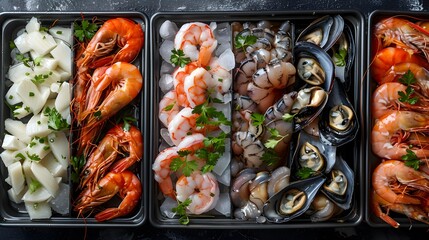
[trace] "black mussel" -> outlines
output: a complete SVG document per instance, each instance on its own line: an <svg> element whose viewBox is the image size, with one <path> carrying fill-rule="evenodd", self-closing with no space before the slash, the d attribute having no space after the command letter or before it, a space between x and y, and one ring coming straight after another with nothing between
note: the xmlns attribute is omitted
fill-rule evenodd
<svg viewBox="0 0 429 240"><path fill-rule="evenodd" d="M348 91L352 83L352 73L353 75L352 69L355 58L356 47L354 39L351 28L347 25L345 25L343 33L335 45L331 48L332 56L335 66L335 75L344 85L346 90Z"/></svg>
<svg viewBox="0 0 429 240"><path fill-rule="evenodd" d="M330 172L335 163L336 155L336 147L322 144L320 141L319 137L314 136L310 135L303 131L301 131L298 137L297 143L292 159L290 163L289 162L292 174L293 172L292 179L297 180L315 176Z"/></svg>
<svg viewBox="0 0 429 240"><path fill-rule="evenodd" d="M319 121L319 128L321 141L325 144L337 146L343 145L355 139L359 129L359 122L355 111L352 105L348 99L347 95L342 83L339 81L335 81L334 86L327 103L322 113L321 118Z"/></svg>
<svg viewBox="0 0 429 240"><path fill-rule="evenodd" d="M326 15L315 20L306 27L299 35L297 39L297 42L305 41L313 43L319 46L325 50L329 50L337 41L341 35L343 31L344 27L344 19L339 15L332 16Z"/></svg>
<svg viewBox="0 0 429 240"><path fill-rule="evenodd" d="M317 87L305 88L299 90L292 106L291 112L291 116L293 116L294 126L294 132L298 132L300 130L304 128L312 122L322 111L328 100L328 94L323 88L315 86Z"/></svg>
<svg viewBox="0 0 429 240"><path fill-rule="evenodd" d="M327 175L327 179L323 186L321 190L327 197L341 208L345 210L350 208L352 198L354 189L354 173L344 160L338 156L336 162L332 169Z"/></svg>
<svg viewBox="0 0 429 240"><path fill-rule="evenodd" d="M313 86L319 86L323 88L327 93L331 92L334 79L334 64L330 56L326 52L318 46L312 43L306 42L297 42L293 52L294 58L297 64L296 68L297 68L298 77L307 83Z"/></svg>
<svg viewBox="0 0 429 240"><path fill-rule="evenodd" d="M268 200L264 206L263 211L264 216L266 217L268 221L276 223L281 223L286 222L301 215L308 210L312 201L314 197L326 179L322 176L314 178L293 182L284 188L276 194L270 198Z"/></svg>

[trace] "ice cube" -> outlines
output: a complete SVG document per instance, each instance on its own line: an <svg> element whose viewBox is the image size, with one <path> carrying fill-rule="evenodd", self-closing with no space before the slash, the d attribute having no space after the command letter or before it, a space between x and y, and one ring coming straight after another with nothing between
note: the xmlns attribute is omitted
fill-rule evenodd
<svg viewBox="0 0 429 240"><path fill-rule="evenodd" d="M59 192L57 196L50 201L50 204L53 210L58 213L62 215L68 215L70 210L70 200L69 202L70 196L70 187L69 185L64 183L60 183L59 186Z"/></svg>
<svg viewBox="0 0 429 240"><path fill-rule="evenodd" d="M226 171L226 169L229 169L229 165L231 157L230 144L230 143L229 139L225 139L225 151L221 157L218 160L213 170L213 172L220 176L224 174L224 171Z"/></svg>
<svg viewBox="0 0 429 240"><path fill-rule="evenodd" d="M174 40L176 33L177 35L178 29L178 28L176 24L168 20L166 20L160 27L159 33L161 37L162 38L168 40Z"/></svg>
<svg viewBox="0 0 429 240"><path fill-rule="evenodd" d="M173 211L172 213L172 208L177 207L177 201L174 200L168 197L165 200L160 207L160 210L163 215L169 218L174 218L175 214L176 215Z"/></svg>
<svg viewBox="0 0 429 240"><path fill-rule="evenodd" d="M174 45L173 41L169 40L165 40L161 45L159 51L162 58L164 60L169 63L171 63L170 58L172 54L172 50L174 49Z"/></svg>
<svg viewBox="0 0 429 240"><path fill-rule="evenodd" d="M173 72L175 68L172 64L165 61L162 61L160 72L161 76L163 74L169 74L173 73Z"/></svg>
<svg viewBox="0 0 429 240"><path fill-rule="evenodd" d="M231 44L229 43L222 43L218 45L215 51L215 56L219 57L226 49L231 49Z"/></svg>
<svg viewBox="0 0 429 240"><path fill-rule="evenodd" d="M230 42L231 38L231 27L229 23L228 22L225 22L217 24L217 27L214 32L215 36L219 43L223 44L226 43Z"/></svg>
<svg viewBox="0 0 429 240"><path fill-rule="evenodd" d="M216 174L214 170L213 171L213 172L217 179L219 183L220 183L226 186L230 186L231 178L231 172L230 165L228 164L221 175Z"/></svg>
<svg viewBox="0 0 429 240"><path fill-rule="evenodd" d="M160 79L159 84L159 86L162 92L165 93L166 93L172 89L174 84L173 81L174 81L173 77L169 74L163 74Z"/></svg>
<svg viewBox="0 0 429 240"><path fill-rule="evenodd" d="M231 215L231 202L230 198L229 193L221 193L219 197L218 201L215 207L215 210L224 215L228 217Z"/></svg>
<svg viewBox="0 0 429 240"><path fill-rule="evenodd" d="M230 48L228 49L226 49L219 57L218 61L220 66L225 69L229 71L233 69L234 69L235 65L235 61L234 54Z"/></svg>
<svg viewBox="0 0 429 240"><path fill-rule="evenodd" d="M170 146L173 146L174 144L171 139L170 135L167 128L162 128L160 131L160 133L165 142Z"/></svg>

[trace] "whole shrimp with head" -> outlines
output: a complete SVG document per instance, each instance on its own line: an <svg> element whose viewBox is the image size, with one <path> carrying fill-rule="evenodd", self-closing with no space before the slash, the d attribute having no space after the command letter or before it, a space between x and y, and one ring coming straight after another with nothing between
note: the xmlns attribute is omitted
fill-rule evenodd
<svg viewBox="0 0 429 240"><path fill-rule="evenodd" d="M95 219L98 221L105 221L129 214L137 205L140 199L142 191L141 181L135 174L128 170L118 173L110 172L99 181L94 187L90 188L89 187L79 195L74 209L79 212L79 215L83 214L89 211L93 211L94 208L108 201L117 194L122 198L122 201L117 208L108 208L95 215Z"/></svg>
<svg viewBox="0 0 429 240"><path fill-rule="evenodd" d="M86 66L93 68L110 65L116 62L132 62L140 52L144 43L144 32L139 24L129 19L121 18L114 18L106 21L95 34L77 61L78 68ZM120 49L116 52L114 50L116 49Z"/></svg>
<svg viewBox="0 0 429 240"><path fill-rule="evenodd" d="M429 115L410 111L395 111L381 117L375 124L373 128L371 137L372 139L372 152L382 158L391 159L401 159L401 157L407 154L407 150L410 149L420 158L426 159L429 155L429 151L428 147L429 141L427 134L429 131Z"/></svg>
<svg viewBox="0 0 429 240"><path fill-rule="evenodd" d="M94 96L100 91L104 93L98 96L104 96L104 99L99 98L99 99L94 98L93 100L99 104L91 104L95 108L88 109L83 113L84 115L85 123L80 132L78 152L80 153L84 152L88 154L91 143L95 138L98 131L106 120L115 114L134 99L138 94L142 87L142 76L137 67L129 63L123 62L117 62L105 70L104 74L99 78L99 82L95 83L97 86L93 88L92 87Z"/></svg>

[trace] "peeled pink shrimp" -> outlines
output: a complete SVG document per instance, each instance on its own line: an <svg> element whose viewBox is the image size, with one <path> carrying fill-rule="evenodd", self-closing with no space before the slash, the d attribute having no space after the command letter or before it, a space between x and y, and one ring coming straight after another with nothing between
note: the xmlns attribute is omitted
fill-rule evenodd
<svg viewBox="0 0 429 240"><path fill-rule="evenodd" d="M176 146L180 144L180 143L189 133L193 133L197 131L196 120L198 116L198 114L194 114L192 113L193 109L191 108L183 108L180 112L176 114L169 124L168 126L168 130L171 139Z"/></svg>
<svg viewBox="0 0 429 240"><path fill-rule="evenodd" d="M193 108L198 105L203 104L206 100L209 93L210 89L215 89L216 83L209 72L203 68L196 68L191 74L185 78L184 85L184 90L186 94L188 102L189 102L189 106Z"/></svg>
<svg viewBox="0 0 429 240"><path fill-rule="evenodd" d="M210 210L215 207L219 198L219 188L218 183L215 176L211 173L202 173L198 171L194 171L189 177L184 176L184 175L179 178L176 184L177 200L182 202L189 198L192 201L187 208L191 213L196 214L201 214Z"/></svg>
<svg viewBox="0 0 429 240"><path fill-rule="evenodd" d="M164 95L159 104L159 117L160 121L164 124L167 128L169 124L174 117L179 111L179 107L177 101L177 97L176 92L175 90L171 90L166 94Z"/></svg>
<svg viewBox="0 0 429 240"><path fill-rule="evenodd" d="M192 61L196 61L203 67L207 66L212 56L213 51L217 48L217 42L209 25L199 22L191 22L183 25L178 32L175 38L174 43L175 48L183 50L184 54L189 57Z"/></svg>
<svg viewBox="0 0 429 240"><path fill-rule="evenodd" d="M171 173L170 166L172 160L179 157L178 152L178 147L171 147L166 149L165 149L159 153L154 162L152 166L152 170L154 171L154 178L158 183L161 191L164 195L175 199L175 194L171 177L170 178Z"/></svg>

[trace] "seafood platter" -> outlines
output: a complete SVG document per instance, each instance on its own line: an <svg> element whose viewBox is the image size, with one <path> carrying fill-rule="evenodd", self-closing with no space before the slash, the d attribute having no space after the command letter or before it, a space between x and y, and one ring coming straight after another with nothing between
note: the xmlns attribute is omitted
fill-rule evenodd
<svg viewBox="0 0 429 240"><path fill-rule="evenodd" d="M356 226L363 218L362 150L360 129L362 121L359 106L360 80L362 75L363 37L363 16L357 11L322 12L291 12L259 13L217 12L206 14L193 12L185 13L156 13L151 20L151 83L150 136L150 170L149 177L150 197L149 220L154 226L163 227L220 228L280 228L315 227Z"/></svg>
<svg viewBox="0 0 429 240"><path fill-rule="evenodd" d="M365 158L366 164L366 200L365 208L366 222L371 226L379 227L383 226L400 227L427 227L429 223L428 215L429 211L429 164L428 160L429 152L426 141L428 135L429 117L427 109L429 97L427 89L427 82L429 78L429 53L427 44L429 40L429 15L412 12L397 12L375 11L369 16L368 37L369 49L368 62L369 70L365 85L362 89L362 100L367 109L363 109L367 116L365 123L367 149Z"/></svg>
<svg viewBox="0 0 429 240"><path fill-rule="evenodd" d="M147 155L144 151L147 140L146 106L148 93L147 80L147 50L148 18L142 13L135 12L61 13L26 13L1 13L0 20L2 26L1 65L1 117L0 130L3 134L1 138L0 189L0 225L17 226L139 226L147 219Z"/></svg>

